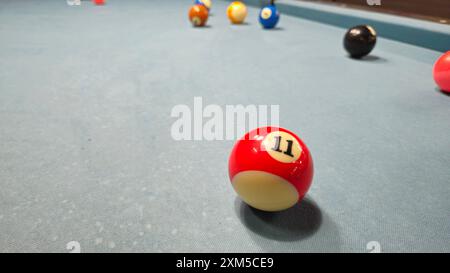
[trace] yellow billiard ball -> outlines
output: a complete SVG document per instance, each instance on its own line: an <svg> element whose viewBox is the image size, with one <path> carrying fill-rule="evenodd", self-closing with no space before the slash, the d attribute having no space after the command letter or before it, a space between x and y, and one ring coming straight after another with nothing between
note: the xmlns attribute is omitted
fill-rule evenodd
<svg viewBox="0 0 450 273"><path fill-rule="evenodd" d="M230 4L227 9L227 15L229 19L232 24L242 24L244 21L248 13L247 11L247 7L242 2L236 1Z"/></svg>

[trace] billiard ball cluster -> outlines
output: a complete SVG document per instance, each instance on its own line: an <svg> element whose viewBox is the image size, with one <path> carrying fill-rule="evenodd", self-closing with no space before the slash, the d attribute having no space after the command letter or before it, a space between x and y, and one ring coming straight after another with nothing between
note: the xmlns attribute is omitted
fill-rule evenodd
<svg viewBox="0 0 450 273"><path fill-rule="evenodd" d="M205 26L207 21L212 4L211 0L194 0L194 6L191 7L189 11L189 19L194 27L198 27ZM280 14L273 0L271 0L270 3L262 8L259 14L259 21L264 29L269 29L274 28L277 24L280 18ZM227 16L231 24L243 24L248 14L247 8L245 4L239 1L235 1L228 5L226 12ZM206 10L206 14L203 8L200 7L204 7Z"/></svg>
<svg viewBox="0 0 450 273"><path fill-rule="evenodd" d="M247 204L257 209L265 211L279 211L287 209L298 203L306 194L312 183L313 175L313 161L309 150L303 141L294 133L280 127L262 127L249 132L241 139L236 142L229 158L229 178L234 189L240 198ZM370 54L377 43L377 34L375 29L368 25L358 25L351 28L345 33L343 45L351 58L360 59ZM450 93L450 51L441 56L434 65L433 74L435 81L441 90ZM204 0L196 0L194 5L189 12L189 18L194 26L204 26L208 18L208 14L211 7L211 2ZM262 8L259 14L259 22L264 29L270 29L276 26L280 17L279 11L272 1ZM247 16L247 7L241 2L231 2L227 9L227 16L232 24L242 24Z"/></svg>

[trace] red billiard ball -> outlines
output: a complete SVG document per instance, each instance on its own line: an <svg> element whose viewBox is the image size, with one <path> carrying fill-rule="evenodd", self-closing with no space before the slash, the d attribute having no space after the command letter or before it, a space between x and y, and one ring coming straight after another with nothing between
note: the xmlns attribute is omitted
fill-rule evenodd
<svg viewBox="0 0 450 273"><path fill-rule="evenodd" d="M435 81L441 90L445 92L450 92L450 51L448 51L439 58L436 62L434 66L433 72L433 76Z"/></svg>
<svg viewBox="0 0 450 273"><path fill-rule="evenodd" d="M262 127L249 132L241 139L237 141L231 153L229 160L229 176L233 187L241 199L249 205L255 208L266 211L279 211L292 207L304 197L312 182L313 174L313 161L310 153L307 147L300 138L293 133L285 129L276 127Z"/></svg>
<svg viewBox="0 0 450 273"><path fill-rule="evenodd" d="M91 0L95 3L93 4L100 5L104 5L106 1L104 0Z"/></svg>

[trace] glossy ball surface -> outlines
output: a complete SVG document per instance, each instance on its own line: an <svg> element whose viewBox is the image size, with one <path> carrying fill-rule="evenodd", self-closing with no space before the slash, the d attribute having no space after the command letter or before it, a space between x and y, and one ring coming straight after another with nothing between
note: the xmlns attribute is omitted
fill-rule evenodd
<svg viewBox="0 0 450 273"><path fill-rule="evenodd" d="M373 27L366 25L361 25L359 26L355 26L348 30L344 38L344 47L349 54L353 58L361 58L367 55L374 49L377 39L377 35L375 30Z"/></svg>
<svg viewBox="0 0 450 273"><path fill-rule="evenodd" d="M253 207L265 211L280 211L291 207L298 203L305 195L311 185L313 176L313 161L310 153L307 147L300 138L293 133L285 129L276 127L262 127L251 131L245 135L242 139L238 140L232 150L229 160L229 175L233 188L244 202Z"/></svg>
<svg viewBox="0 0 450 273"><path fill-rule="evenodd" d="M450 93L450 51L444 53L436 62L433 69L433 77L436 83L442 91L449 93Z"/></svg>
<svg viewBox="0 0 450 273"><path fill-rule="evenodd" d="M248 12L246 6L242 2L236 1L230 4L227 9L227 16L231 23L234 24L241 24L244 22Z"/></svg>
<svg viewBox="0 0 450 273"><path fill-rule="evenodd" d="M208 19L209 14L208 11L205 6L201 5L195 5L191 7L189 11L189 19L191 22L193 26L198 27L205 26Z"/></svg>
<svg viewBox="0 0 450 273"><path fill-rule="evenodd" d="M279 20L280 16L279 12L275 5L269 5L262 8L259 14L259 21L262 26L266 29L270 29L274 28L277 24Z"/></svg>

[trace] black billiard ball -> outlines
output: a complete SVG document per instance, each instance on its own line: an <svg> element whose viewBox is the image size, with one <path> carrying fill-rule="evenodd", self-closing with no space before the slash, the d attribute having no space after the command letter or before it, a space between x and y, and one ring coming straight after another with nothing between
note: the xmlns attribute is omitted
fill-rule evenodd
<svg viewBox="0 0 450 273"><path fill-rule="evenodd" d="M361 25L350 28L347 32L344 39L344 46L345 48L352 58L361 58L367 55L372 51L375 46L377 38L377 34L373 27L366 25Z"/></svg>

